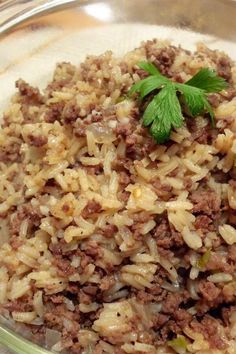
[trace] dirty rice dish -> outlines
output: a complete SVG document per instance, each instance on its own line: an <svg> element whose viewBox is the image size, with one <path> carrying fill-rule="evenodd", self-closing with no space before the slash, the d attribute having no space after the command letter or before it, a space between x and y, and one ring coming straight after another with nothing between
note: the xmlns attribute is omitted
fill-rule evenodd
<svg viewBox="0 0 236 354"><path fill-rule="evenodd" d="M0 313L31 329L36 342L45 341L48 348L57 351L67 349L69 353L119 354L132 353L166 354L170 353L235 354L236 342L236 180L235 157L236 153L236 66L224 53L210 50L201 44L194 53L155 40L144 43L137 49L120 59L114 58L110 51L99 57L90 56L78 68L68 63L62 63L57 66L52 81L43 93L21 80L17 82L18 91L4 116L0 136L0 225L1 229L0 248ZM229 87L226 91L208 96L216 116L216 128L211 127L208 116L200 116L195 119L187 117L184 126L171 134L171 140L164 145L157 145L140 122L143 108L136 97L129 99L127 93L131 86L147 75L136 64L144 59L153 62L163 74L179 82L185 82L203 67L213 68L228 81Z"/></svg>

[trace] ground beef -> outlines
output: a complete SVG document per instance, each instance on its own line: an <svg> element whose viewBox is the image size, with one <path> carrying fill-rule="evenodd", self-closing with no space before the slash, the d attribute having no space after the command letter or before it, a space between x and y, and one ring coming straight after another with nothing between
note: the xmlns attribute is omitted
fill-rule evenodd
<svg viewBox="0 0 236 354"><path fill-rule="evenodd" d="M226 326L230 325L231 321L231 317L236 310L236 307L235 306L231 306L231 307L228 308L228 307L222 309L222 317L223 321Z"/></svg>
<svg viewBox="0 0 236 354"><path fill-rule="evenodd" d="M177 324L183 329L187 327L192 319L192 315L187 311L184 309L177 309L177 310L173 315Z"/></svg>
<svg viewBox="0 0 236 354"><path fill-rule="evenodd" d="M88 295L93 296L95 296L98 290L98 286L94 285L88 285L83 287L83 292Z"/></svg>
<svg viewBox="0 0 236 354"><path fill-rule="evenodd" d="M159 53L155 53L156 58L154 61L155 64L164 75L166 75L170 76L170 68L174 62L175 56L176 56L176 52L175 49L170 47L168 50L160 50Z"/></svg>
<svg viewBox="0 0 236 354"><path fill-rule="evenodd" d="M132 217L133 217L134 222L146 223L147 222L150 220L150 214L148 212L144 211L138 213L134 213Z"/></svg>
<svg viewBox="0 0 236 354"><path fill-rule="evenodd" d="M72 102L71 102L65 106L62 113L62 118L65 124L73 124L73 122L75 122L79 116L79 112L80 110L76 103Z"/></svg>
<svg viewBox="0 0 236 354"><path fill-rule="evenodd" d="M228 81L230 81L232 78L232 73L231 69L232 65L232 62L229 57L225 56L221 57L220 57L217 63L217 67L218 75L222 77Z"/></svg>
<svg viewBox="0 0 236 354"><path fill-rule="evenodd" d="M103 256L103 252L102 248L98 245L96 241L91 241L93 240L89 241L84 249L84 251L86 254L86 255L90 256L95 259L102 258Z"/></svg>
<svg viewBox="0 0 236 354"><path fill-rule="evenodd" d="M128 65L125 61L121 61L123 62L119 62L121 63L119 64L122 74L124 74L128 73L129 69Z"/></svg>
<svg viewBox="0 0 236 354"><path fill-rule="evenodd" d="M13 250L17 250L20 246L24 244L23 240L22 239L17 236L19 235L12 235L9 241L9 243L11 246Z"/></svg>
<svg viewBox="0 0 236 354"><path fill-rule="evenodd" d="M211 218L206 215L200 215L198 216L197 216L195 221L194 224L194 225L197 230L201 230L204 234L206 233L214 230L214 225L211 223L213 222Z"/></svg>
<svg viewBox="0 0 236 354"><path fill-rule="evenodd" d="M162 327L163 327L165 323L167 323L170 317L170 316L163 314L159 313L161 314L154 315L152 319L153 323L153 329L157 331L158 330Z"/></svg>
<svg viewBox="0 0 236 354"><path fill-rule="evenodd" d="M110 289L115 283L115 279L111 276L104 276L101 281L99 288L103 291L106 291Z"/></svg>
<svg viewBox="0 0 236 354"><path fill-rule="evenodd" d="M67 319L71 321L71 325L70 328L66 327L66 332L69 332L72 337L77 337L78 332L80 328L79 322L80 318L80 315L76 311L72 312L67 309L65 304L57 304L59 305L53 307L50 311L47 311L44 315L44 319L46 323L49 328L53 328L60 331L65 331L64 323L64 319Z"/></svg>
<svg viewBox="0 0 236 354"><path fill-rule="evenodd" d="M92 300L92 297L88 294L84 293L83 290L80 290L79 294L78 295L79 299L79 303L85 304L87 305L91 304Z"/></svg>
<svg viewBox="0 0 236 354"><path fill-rule="evenodd" d="M235 285L232 281L231 283L227 284L224 285L222 291L221 297L222 297L225 304L234 303L235 301Z"/></svg>
<svg viewBox="0 0 236 354"><path fill-rule="evenodd" d="M63 246L65 243L65 241L64 240L60 240L60 242L56 243L50 243L49 245L49 249L52 253L54 256L58 256L63 254Z"/></svg>
<svg viewBox="0 0 236 354"><path fill-rule="evenodd" d="M69 282L66 288L66 292L69 293L69 296L74 295L76 295L76 298L78 294L80 289L80 285L78 284L79 283Z"/></svg>
<svg viewBox="0 0 236 354"><path fill-rule="evenodd" d="M154 234L155 237L158 238L162 236L163 235L167 235L165 234L169 232L169 226L168 221L163 218L160 223L160 224L156 226ZM168 238L169 237L164 236L164 238Z"/></svg>
<svg viewBox="0 0 236 354"><path fill-rule="evenodd" d="M228 212L228 223L234 226L236 225L236 211L231 209L229 209Z"/></svg>
<svg viewBox="0 0 236 354"><path fill-rule="evenodd" d="M28 136L28 140L30 145L37 147L41 147L47 144L48 140L49 139L45 136L38 136L31 134L29 135Z"/></svg>
<svg viewBox="0 0 236 354"><path fill-rule="evenodd" d="M221 95L221 100L224 101L224 100L231 101L235 96L236 98L236 88L233 86L229 86L227 90L224 90L219 93L220 97Z"/></svg>
<svg viewBox="0 0 236 354"><path fill-rule="evenodd" d="M93 259L89 256L83 252L82 252L78 250L78 254L81 258L80 266L81 270L80 268L80 273L83 273L84 269L86 268L88 264L93 263Z"/></svg>
<svg viewBox="0 0 236 354"><path fill-rule="evenodd" d="M124 171L121 171L119 174L119 183L124 189L129 183L130 185L130 177L128 173Z"/></svg>
<svg viewBox="0 0 236 354"><path fill-rule="evenodd" d="M220 198L216 193L215 191L211 190L197 190L190 195L190 199L193 204L193 211L194 213L198 213L200 212L207 215L212 216L212 214L216 213L220 211L221 202Z"/></svg>
<svg viewBox="0 0 236 354"><path fill-rule="evenodd" d="M179 49L173 46L170 46L166 48L162 48L154 47L153 44L156 40L152 41L147 41L145 45L146 54L148 59L154 62L154 63L164 76L172 76L172 73L170 69L172 65L174 62L176 55Z"/></svg>
<svg viewBox="0 0 236 354"><path fill-rule="evenodd" d="M108 238L113 237L116 232L117 234L118 229L116 225L109 224L105 226L104 226L102 230L102 234L106 237Z"/></svg>
<svg viewBox="0 0 236 354"><path fill-rule="evenodd" d="M182 301L182 296L179 294L178 293L174 294L169 293L166 298L164 302L163 301L162 311L163 313L168 314L172 314L176 312L179 306Z"/></svg>
<svg viewBox="0 0 236 354"><path fill-rule="evenodd" d="M23 80L22 79L18 79L20 80L16 81L16 88L18 88L20 95L25 98L25 102L29 103L30 104L39 104L43 103L43 97L40 93L39 89L31 86Z"/></svg>
<svg viewBox="0 0 236 354"><path fill-rule="evenodd" d="M156 144L153 138L152 137L148 137L144 139L146 139L146 141L141 147L141 151L142 149L143 156L145 156L149 154L153 151L155 150L155 146Z"/></svg>
<svg viewBox="0 0 236 354"><path fill-rule="evenodd" d="M58 255L59 256L55 256L53 260L53 263L57 268L58 275L63 277L68 278L68 276L73 275L76 271L76 269L75 268L71 266L71 262L68 260Z"/></svg>
<svg viewBox="0 0 236 354"><path fill-rule="evenodd" d="M61 120L61 116L64 106L64 102L58 102L51 104L46 112L44 116L45 121L48 123L52 123L56 121L56 120L60 121Z"/></svg>
<svg viewBox="0 0 236 354"><path fill-rule="evenodd" d="M129 123L125 124L121 124L117 126L114 130L115 134L119 136L126 137L132 134L132 125Z"/></svg>
<svg viewBox="0 0 236 354"><path fill-rule="evenodd" d="M82 215L85 219L89 217L92 214L97 213L101 211L101 205L97 202L93 200L91 200L91 202L90 200L84 209L82 213Z"/></svg>
<svg viewBox="0 0 236 354"><path fill-rule="evenodd" d="M142 80L150 75L144 70L140 68L136 69L135 68L135 72L138 76L139 74L140 79Z"/></svg>
<svg viewBox="0 0 236 354"><path fill-rule="evenodd" d="M16 311L23 312L33 311L33 307L32 302L30 298L31 297L26 296L22 296L16 300L9 302L8 303L4 305L4 308L10 312Z"/></svg>
<svg viewBox="0 0 236 354"><path fill-rule="evenodd" d="M208 316L204 316L203 320L200 322L194 321L191 323L191 327L197 332L201 333L205 338L207 340L211 343L212 348L222 349L226 349L227 345L224 340L221 336L218 330L218 321L212 317L207 315Z"/></svg>
<svg viewBox="0 0 236 354"><path fill-rule="evenodd" d="M199 290L203 297L208 301L214 301L219 295L221 291L215 284L205 280L201 280L203 281L200 281L198 286L199 288Z"/></svg>
<svg viewBox="0 0 236 354"><path fill-rule="evenodd" d="M233 265L226 262L226 261L225 257L221 256L221 255L214 252L212 252L210 256L210 258L206 265L206 269L212 271L212 270L214 271L216 270L221 271L227 273L232 273L234 269Z"/></svg>
<svg viewBox="0 0 236 354"><path fill-rule="evenodd" d="M103 120L103 116L102 112L98 111L92 111L91 114L91 118L90 118L92 123L94 123L99 122Z"/></svg>
<svg viewBox="0 0 236 354"><path fill-rule="evenodd" d="M5 145L1 147L0 154L0 161L5 163L9 163L18 162L21 160L20 145L17 143L13 143L9 145L5 144Z"/></svg>
<svg viewBox="0 0 236 354"><path fill-rule="evenodd" d="M47 94L50 99L52 96L53 91L61 91L63 87L69 86L68 85L70 80L66 79L61 79L59 80L55 80L48 84L47 88L46 91L47 89Z"/></svg>
<svg viewBox="0 0 236 354"><path fill-rule="evenodd" d="M167 219L167 218L162 216L160 221L157 225L152 231L153 236L156 240L157 245L162 248L167 249L167 250L173 247L179 247L183 245L184 243L181 233L177 232L172 225L170 225Z"/></svg>
<svg viewBox="0 0 236 354"><path fill-rule="evenodd" d="M222 96L221 98L220 94L216 93L213 93L208 95L208 100L210 103L212 107L217 108L222 101Z"/></svg>
<svg viewBox="0 0 236 354"><path fill-rule="evenodd" d="M162 198L164 200L168 200L170 197L172 189L173 189L170 185L164 184L161 183L160 180L156 179L152 181L151 181L153 188L154 186L155 193L156 193L158 197Z"/></svg>
<svg viewBox="0 0 236 354"><path fill-rule="evenodd" d="M210 141L212 137L212 131L211 127L210 122L204 126L199 126L197 120L190 118L191 119L187 119L187 126L191 133L191 135L190 139L199 143L200 144L208 144Z"/></svg>
<svg viewBox="0 0 236 354"><path fill-rule="evenodd" d="M89 166L83 166L83 167L87 174L88 173L90 175L100 175L102 173L103 167L102 168L101 164L97 164L99 165Z"/></svg>
<svg viewBox="0 0 236 354"><path fill-rule="evenodd" d="M127 151L128 155L131 150L131 146L132 148L135 144L136 145L138 137L134 134L130 134L132 135L127 136L125 141L127 149Z"/></svg>
<svg viewBox="0 0 236 354"><path fill-rule="evenodd" d="M228 255L229 261L232 261L236 263L236 244L229 246L228 252L229 251Z"/></svg>
<svg viewBox="0 0 236 354"><path fill-rule="evenodd" d="M138 300L142 303L146 303L150 301L153 301L155 298L156 297L152 295L154 294L149 293L144 290L140 290L139 292L138 290L136 297L137 295Z"/></svg>
<svg viewBox="0 0 236 354"><path fill-rule="evenodd" d="M193 184L193 183L191 178L187 176L188 177L186 177L183 179L184 185L185 190L190 190Z"/></svg>
<svg viewBox="0 0 236 354"><path fill-rule="evenodd" d="M128 142L129 140L129 144L127 144L126 155L131 161L139 161L143 159L144 157L144 152L142 148L142 145L138 144L136 144L136 139L133 134L132 136L128 137L127 140Z"/></svg>
<svg viewBox="0 0 236 354"><path fill-rule="evenodd" d="M120 191L119 193L118 191L117 197L118 195L118 200L125 203L128 201L130 194L130 192L124 191Z"/></svg>
<svg viewBox="0 0 236 354"><path fill-rule="evenodd" d="M155 296L155 298L156 302L160 301L164 301L165 298L167 294L167 291L164 289L162 289L161 285L163 282L163 280L160 275L160 277L155 276L155 280L154 280L153 284L150 289L146 290L149 291L147 292Z"/></svg>
<svg viewBox="0 0 236 354"><path fill-rule="evenodd" d="M51 296L50 297L50 301L51 301L55 304L62 304L64 303L66 298L62 295L53 295Z"/></svg>
<svg viewBox="0 0 236 354"><path fill-rule="evenodd" d="M126 158L119 158L118 156L118 158L114 160L112 164L112 168L114 168L114 170L118 172L126 170L127 171L129 171L132 166L132 161L131 163L130 159Z"/></svg>
<svg viewBox="0 0 236 354"><path fill-rule="evenodd" d="M12 237L13 236L18 236L19 234L21 224L23 220L28 219L29 225L29 227L32 226L38 227L42 216L38 208L34 207L33 207L31 203L27 203L19 206L18 209L15 214L13 214L10 220L9 227L9 231Z"/></svg>

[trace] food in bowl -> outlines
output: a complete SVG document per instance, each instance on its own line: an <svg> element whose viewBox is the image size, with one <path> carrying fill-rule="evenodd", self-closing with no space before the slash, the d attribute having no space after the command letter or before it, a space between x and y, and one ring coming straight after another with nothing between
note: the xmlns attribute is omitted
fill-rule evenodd
<svg viewBox="0 0 236 354"><path fill-rule="evenodd" d="M236 278L236 184L235 180L236 128L236 68L234 62L223 52L210 50L200 43L194 53L158 40L143 42L140 47L118 59L108 52L100 56L89 56L78 68L69 63L58 64L51 81L43 93L20 79L16 84L18 90L4 116L0 133L1 203L0 294L1 314L29 327L39 342L43 337L47 347L55 351L67 350L71 353L199 353L236 353ZM221 85L207 91L206 83L213 84ZM162 123L150 129L152 122L159 122L162 116ZM208 74L197 81L202 73ZM164 110L159 110L164 101ZM151 103L155 109L150 112Z"/></svg>

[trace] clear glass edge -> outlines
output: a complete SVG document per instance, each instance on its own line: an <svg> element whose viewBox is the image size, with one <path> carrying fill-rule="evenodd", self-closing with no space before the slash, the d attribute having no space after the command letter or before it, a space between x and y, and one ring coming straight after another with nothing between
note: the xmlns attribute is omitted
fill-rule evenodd
<svg viewBox="0 0 236 354"><path fill-rule="evenodd" d="M41 15L46 14L70 7L72 7L75 5L80 6L88 4L92 2L96 2L98 1L84 0L49 0L33 0L25 2L21 1L10 0L0 5L0 11L2 22L0 19L0 35L4 34L17 26L22 23L37 16ZM5 12L5 18L3 17Z"/></svg>

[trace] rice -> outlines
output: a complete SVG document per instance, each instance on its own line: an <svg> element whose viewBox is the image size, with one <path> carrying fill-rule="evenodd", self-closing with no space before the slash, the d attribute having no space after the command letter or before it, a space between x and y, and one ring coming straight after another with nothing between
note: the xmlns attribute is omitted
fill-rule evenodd
<svg viewBox="0 0 236 354"><path fill-rule="evenodd" d="M236 232L235 228L230 225L226 224L223 225L219 227L219 232L220 234L227 244L232 245L236 243Z"/></svg>
<svg viewBox="0 0 236 354"><path fill-rule="evenodd" d="M120 58L115 58L110 51L98 57L90 56L78 68L69 63L58 63L51 81L42 93L21 80L17 82L18 90L4 115L0 135L0 313L29 328L37 328L35 339L54 351L99 354L127 353L170 354L174 352L188 354L234 354L236 345L236 189L235 176L236 132L236 65L225 53L210 50L201 43L194 54L164 41L154 40L142 43L140 47ZM229 87L221 93L209 95L216 119L216 127L211 127L207 113L192 119L184 110L185 120L184 125L171 133L169 143L157 145L141 122L143 107L137 97L129 98L128 93L131 86L146 75L137 65L142 60L152 61L163 74L175 81L185 82L203 67L213 68L228 81ZM178 346L179 337L185 342Z"/></svg>

